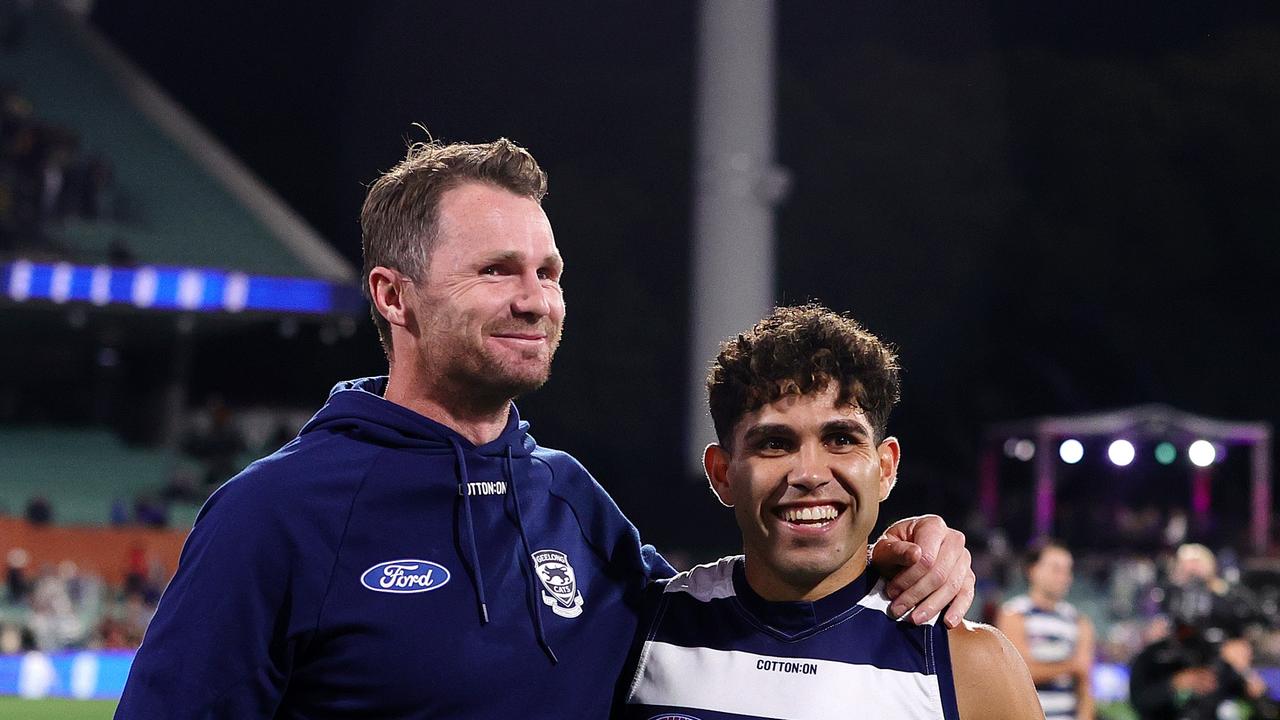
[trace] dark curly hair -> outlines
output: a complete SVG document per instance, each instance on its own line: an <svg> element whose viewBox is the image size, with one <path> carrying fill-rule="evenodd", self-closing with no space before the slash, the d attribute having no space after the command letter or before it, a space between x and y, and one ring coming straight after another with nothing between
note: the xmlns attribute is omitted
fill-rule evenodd
<svg viewBox="0 0 1280 720"><path fill-rule="evenodd" d="M728 450L735 425L748 413L789 394L803 395L824 391L832 381L838 384L837 404L850 404L864 411L878 441L883 440L890 411L900 398L899 367L895 350L850 318L813 303L798 306L778 307L747 332L723 342L707 379L710 410L720 444Z"/></svg>

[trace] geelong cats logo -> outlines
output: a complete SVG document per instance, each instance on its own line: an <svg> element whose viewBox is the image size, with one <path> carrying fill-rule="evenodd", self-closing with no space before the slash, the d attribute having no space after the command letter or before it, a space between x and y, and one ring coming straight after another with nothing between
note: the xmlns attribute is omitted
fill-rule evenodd
<svg viewBox="0 0 1280 720"><path fill-rule="evenodd" d="M383 562L375 565L364 572L360 579L362 585L370 590L393 593L418 593L437 589L449 581L451 575L445 567L429 561L414 559L406 559Z"/></svg>
<svg viewBox="0 0 1280 720"><path fill-rule="evenodd" d="M583 599L576 586L575 574L566 554L557 550L548 549L536 551L532 555L536 573L545 591L541 595L543 602L549 606L555 614L567 618L577 617L582 613Z"/></svg>

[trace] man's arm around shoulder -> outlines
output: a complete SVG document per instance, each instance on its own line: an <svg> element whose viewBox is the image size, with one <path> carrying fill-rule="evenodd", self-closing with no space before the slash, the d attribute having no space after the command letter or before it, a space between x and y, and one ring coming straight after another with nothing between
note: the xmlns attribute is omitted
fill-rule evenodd
<svg viewBox="0 0 1280 720"><path fill-rule="evenodd" d="M1012 720L1043 719L1043 712L1028 670L1019 653L1000 631L990 626L966 622L947 632L958 708L961 720Z"/></svg>

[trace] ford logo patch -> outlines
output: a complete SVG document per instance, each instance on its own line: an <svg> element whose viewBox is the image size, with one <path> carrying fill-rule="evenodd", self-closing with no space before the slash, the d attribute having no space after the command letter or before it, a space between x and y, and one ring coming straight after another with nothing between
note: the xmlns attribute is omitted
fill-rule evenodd
<svg viewBox="0 0 1280 720"><path fill-rule="evenodd" d="M450 573L446 568L436 563L417 559L404 559L384 562L374 565L364 572L360 578L361 584L369 590L394 593L419 593L436 589L446 584L450 578Z"/></svg>

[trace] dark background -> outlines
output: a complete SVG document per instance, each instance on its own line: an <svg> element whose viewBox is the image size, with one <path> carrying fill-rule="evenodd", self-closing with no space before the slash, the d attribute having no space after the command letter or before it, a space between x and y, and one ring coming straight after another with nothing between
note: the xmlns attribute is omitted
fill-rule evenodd
<svg viewBox="0 0 1280 720"><path fill-rule="evenodd" d="M889 428L904 441L903 482L882 513L894 517L931 510L961 526L973 508L980 432L987 421L1160 402L1207 415L1274 422L1280 417L1280 334L1274 297L1280 262L1280 9L1278 5L1146 2L1117 4L971 3L800 3L778 2L778 161L792 173L792 191L779 212L777 297L784 302L817 299L854 316L902 348L905 397ZM97 3L93 22L359 267L358 213L366 184L402 157L406 141L425 138L482 141L505 135L530 148L551 175L546 206L567 261L568 330L549 385L519 402L539 441L577 454L654 541L731 550L731 522L690 475L683 441L696 7L693 3L353 3L323 10L315 4L204 3L116 0ZM334 380L385 371L370 322L354 339L326 352L303 352L267 331L239 342L206 341L198 349L192 391L247 401L265 393L317 407Z"/></svg>

